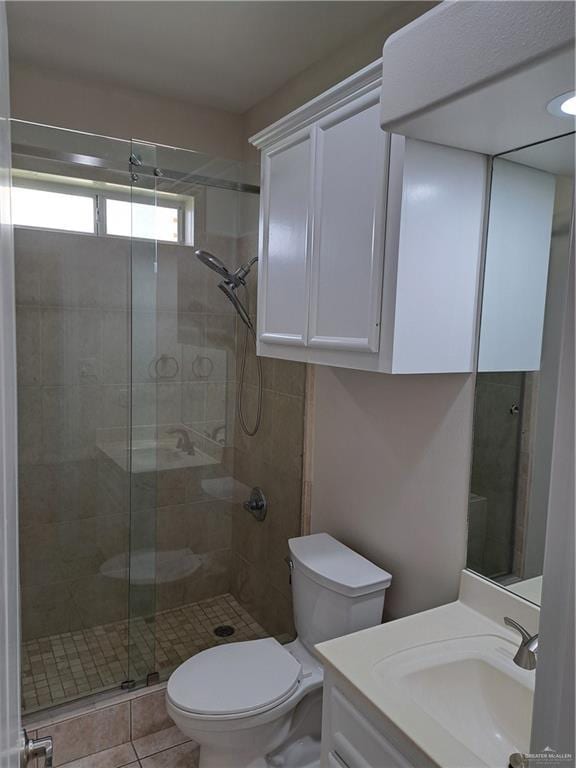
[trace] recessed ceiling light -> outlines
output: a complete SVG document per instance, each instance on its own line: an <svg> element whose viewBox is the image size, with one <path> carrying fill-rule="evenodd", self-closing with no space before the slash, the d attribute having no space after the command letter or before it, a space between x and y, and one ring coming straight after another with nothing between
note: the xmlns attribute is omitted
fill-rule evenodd
<svg viewBox="0 0 576 768"><path fill-rule="evenodd" d="M569 115L576 115L576 96L571 96L563 102L560 106L561 111Z"/></svg>
<svg viewBox="0 0 576 768"><path fill-rule="evenodd" d="M547 104L547 111L553 115L558 117L573 118L576 114L576 95L574 91L570 91L556 97Z"/></svg>

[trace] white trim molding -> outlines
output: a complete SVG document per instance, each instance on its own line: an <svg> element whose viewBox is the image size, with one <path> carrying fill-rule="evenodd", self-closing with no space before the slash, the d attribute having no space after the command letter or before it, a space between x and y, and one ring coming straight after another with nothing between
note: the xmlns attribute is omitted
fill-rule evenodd
<svg viewBox="0 0 576 768"><path fill-rule="evenodd" d="M379 59L355 73L351 76L251 137L248 141L259 150L265 149L297 131L310 125L325 115L332 113L335 109L341 107L380 86L382 81L382 59Z"/></svg>

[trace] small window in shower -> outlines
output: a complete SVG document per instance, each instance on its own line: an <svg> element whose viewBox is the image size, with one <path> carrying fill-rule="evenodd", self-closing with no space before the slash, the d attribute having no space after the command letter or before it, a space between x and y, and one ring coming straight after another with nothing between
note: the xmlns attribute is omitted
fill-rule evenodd
<svg viewBox="0 0 576 768"><path fill-rule="evenodd" d="M13 186L12 191L12 217L14 225L88 233L95 234L95 203L93 195L72 194L18 186Z"/></svg>
<svg viewBox="0 0 576 768"><path fill-rule="evenodd" d="M16 169L14 173L12 193L13 222L16 226L77 232L101 236L130 237L167 242L192 244L194 228L194 209L195 197L191 194L177 194L153 190L140 191L139 202L134 202L131 187L101 180L49 174Z"/></svg>
<svg viewBox="0 0 576 768"><path fill-rule="evenodd" d="M134 203L127 200L121 200L106 198L106 235L133 237L147 239L156 239L169 242L178 242L183 239L181 235L182 225L182 213L180 208L160 204Z"/></svg>

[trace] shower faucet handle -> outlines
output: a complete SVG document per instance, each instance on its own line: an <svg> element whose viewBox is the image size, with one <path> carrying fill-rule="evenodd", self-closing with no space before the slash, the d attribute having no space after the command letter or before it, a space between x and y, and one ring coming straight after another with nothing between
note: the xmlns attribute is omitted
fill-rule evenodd
<svg viewBox="0 0 576 768"><path fill-rule="evenodd" d="M257 521L261 522L266 518L267 512L267 501L262 489L258 487L254 487L251 492L249 499L243 503L243 508L254 516Z"/></svg>

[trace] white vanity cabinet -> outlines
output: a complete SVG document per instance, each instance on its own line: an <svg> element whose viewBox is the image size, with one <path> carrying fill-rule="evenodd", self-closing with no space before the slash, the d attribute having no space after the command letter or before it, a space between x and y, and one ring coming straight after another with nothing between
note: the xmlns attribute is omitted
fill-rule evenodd
<svg viewBox="0 0 576 768"><path fill-rule="evenodd" d="M373 371L398 373L468 372L474 368L476 324L487 159L480 155L396 136L382 131L379 122L381 70L378 61L250 139L261 151L261 191L257 346L259 355Z"/></svg>
<svg viewBox="0 0 576 768"><path fill-rule="evenodd" d="M320 768L438 768L435 764L402 733L391 724L386 718L355 692L345 679L335 672L328 670L324 683L323 706L322 743Z"/></svg>

